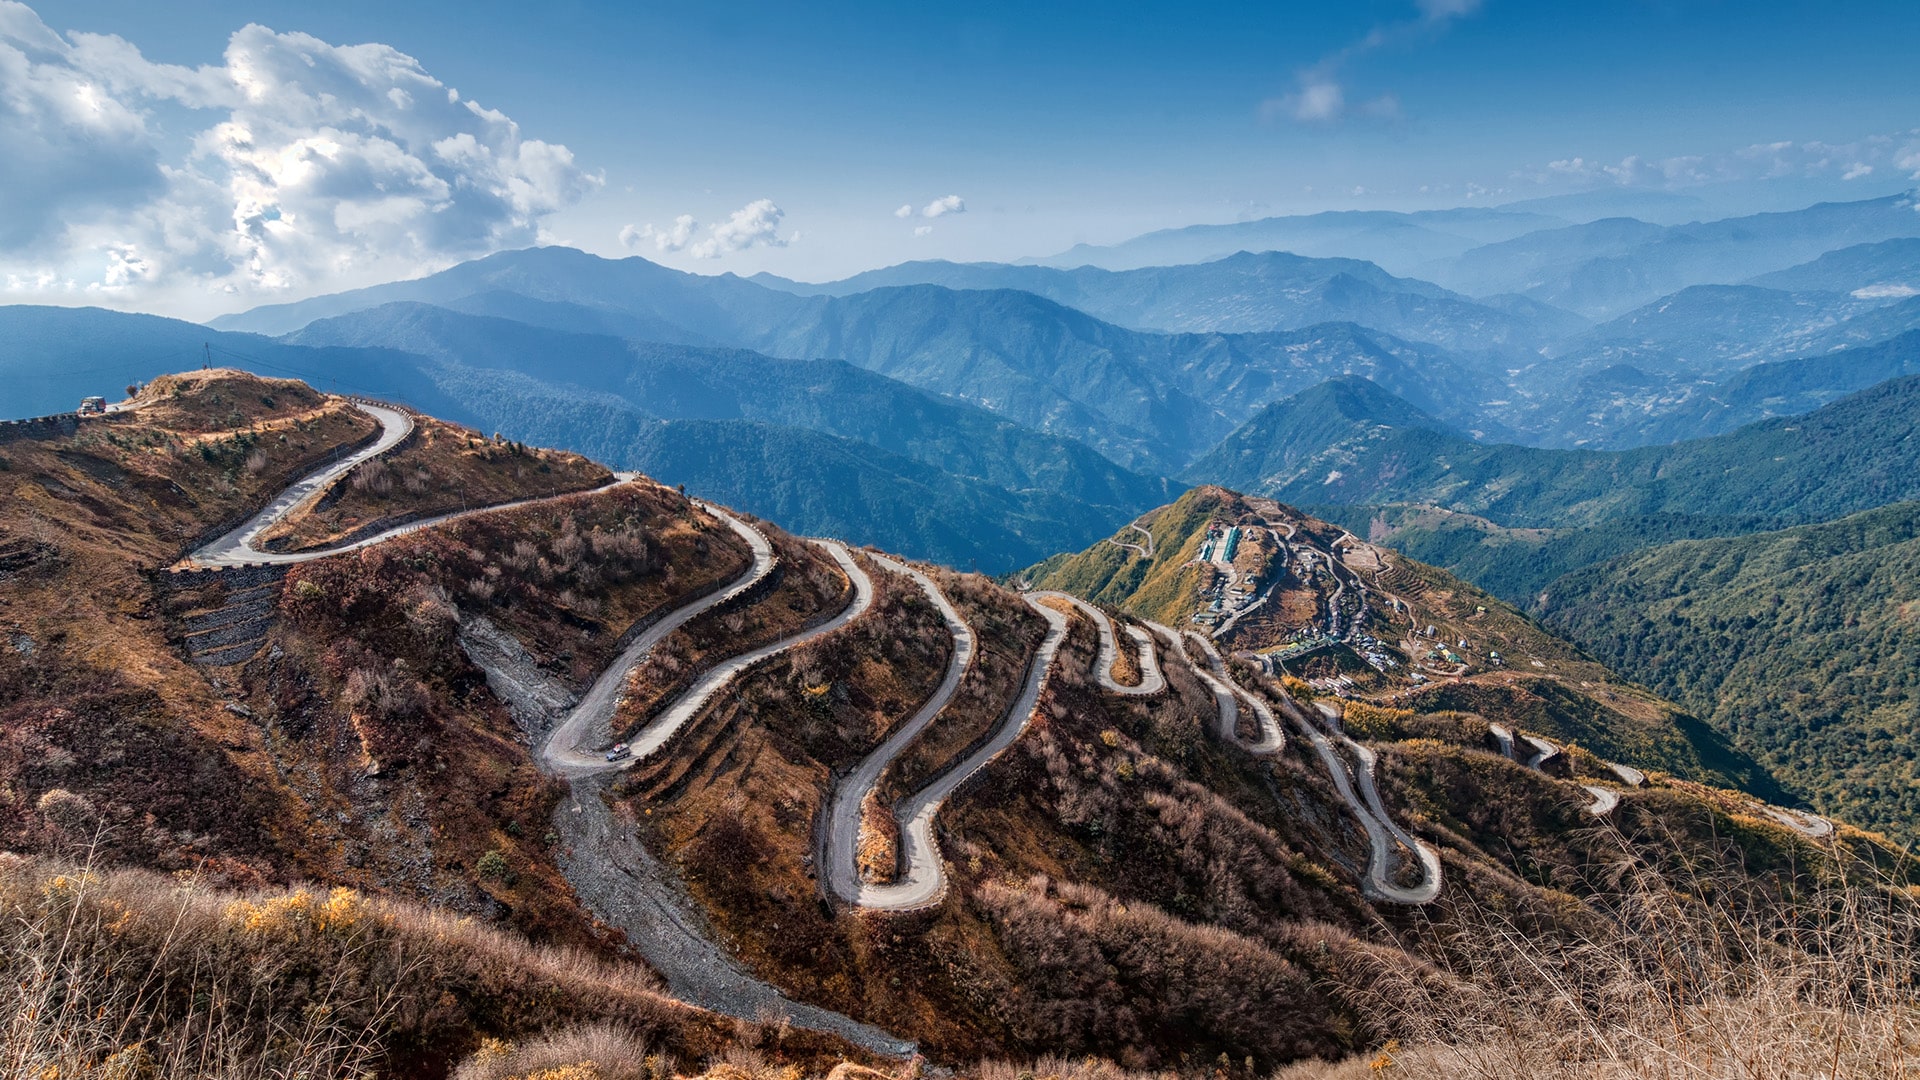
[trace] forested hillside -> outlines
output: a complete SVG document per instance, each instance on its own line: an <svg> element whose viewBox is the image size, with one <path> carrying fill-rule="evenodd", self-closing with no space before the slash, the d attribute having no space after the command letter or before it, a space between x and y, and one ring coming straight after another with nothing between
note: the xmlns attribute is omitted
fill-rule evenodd
<svg viewBox="0 0 1920 1080"><path fill-rule="evenodd" d="M1920 503L1907 502L1824 523L1764 534L1661 545L1579 571L1551 584L1540 601L1544 620L1610 665L1699 712L1820 809L1874 825L1907 843L1920 841L1920 535Z"/></svg>

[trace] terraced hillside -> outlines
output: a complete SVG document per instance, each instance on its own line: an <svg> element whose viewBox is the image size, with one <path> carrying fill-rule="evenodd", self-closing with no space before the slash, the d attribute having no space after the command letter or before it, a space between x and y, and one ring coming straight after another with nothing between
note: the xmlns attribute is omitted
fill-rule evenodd
<svg viewBox="0 0 1920 1080"><path fill-rule="evenodd" d="M0 775L7 846L49 853L92 831L103 863L194 872L207 884L343 884L590 951L624 971L653 971L696 1021L666 1044L696 1046L716 1014L740 1020L735 1036L785 1060L1097 1056L1146 1069L1204 1060L1237 1077L1308 1056L1336 1057L1381 1044L1421 1002L1485 991L1535 995L1532 981L1481 964L1499 943L1470 912L1491 910L1571 954L1617 917L1619 868L1739 855L1715 906L1793 902L1825 867L1898 857L1848 826L1789 813L1732 787L1667 705L1460 583L1279 505L1204 488L1056 568L1091 605L785 532L637 476L554 495L539 470L495 469L497 504L412 520L401 505L343 535L324 502L341 476L397 453L428 419L225 371L156 382L128 409L61 435L0 444L0 641ZM437 477L485 464L480 435L448 430L418 467ZM488 1027L474 1022L437 1035L437 1068L477 1050ZM311 538L303 551L262 551L278 529ZM1661 902L1699 911L1698 892L1679 887ZM231 626L236 640L202 649L191 639ZM1206 575L1208 611L1179 591Z"/></svg>

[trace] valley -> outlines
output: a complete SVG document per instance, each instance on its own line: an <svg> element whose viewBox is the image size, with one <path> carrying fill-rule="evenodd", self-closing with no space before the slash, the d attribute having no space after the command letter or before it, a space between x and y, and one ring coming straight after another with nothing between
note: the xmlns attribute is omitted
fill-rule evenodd
<svg viewBox="0 0 1920 1080"><path fill-rule="evenodd" d="M575 471L574 490L415 519L300 552L259 550L254 538L298 523L438 420L215 371L154 384L128 407L62 441L0 444L9 476L109 494L158 462L188 462L179 428L237 408L238 430L217 419L200 439L255 447L271 414L299 402L294 425L335 424L340 440L306 449L310 465L256 494L244 517L232 509L172 566L165 540L142 541L160 603L191 604L267 589L257 636L203 657L125 613L102 612L104 633L151 675L180 687L150 701L144 722L242 775L272 840L209 821L196 845L244 882L312 878L474 913L532 936L642 957L681 1001L749 1021L772 1016L861 1052L966 1058L999 1047L1152 1055L1215 1051L1279 1062L1307 1047L1337 1053L1352 1005L1337 981L1365 949L1444 962L1390 911L1446 903L1453 890L1550 914L1546 896L1517 876L1544 860L1579 867L1575 821L1660 816L1745 837L1749 858L1862 856L1878 842L1738 793L1755 775L1662 700L1625 684L1488 595L1280 504L1202 487L1076 555L1027 575L1065 591L1025 593L825 540L810 541L636 477ZM1046 1026L992 1004L1006 996L1067 1004L1076 992L1141 1009L1152 994L1207 995L1228 970L1310 1010L1282 1032L1170 1014L1135 1032ZM86 655L47 626L51 609L9 629L10 723L54 735L55 716L32 704L85 683ZM114 775L104 746L64 764L14 756L9 779L116 815L114 786L163 814L165 777ZM7 611L69 571L84 530L9 565ZM1081 942L1117 965L1117 984L1075 992L1033 934ZM445 428L427 471L483 443L515 462L532 453ZM1504 798L1537 802L1531 826L1473 821ZM258 727L243 751L210 742L202 716ZM1488 750L1499 730L1519 730L1540 751L1527 763ZM1175 951L1202 963L1178 985L1160 982ZM114 849L133 866L180 858L134 845ZM917 975L877 993L873 964ZM1102 942L1122 931L1163 958ZM7 552L32 522L9 514ZM920 928L891 939L874 916ZM523 484L552 475L517 466Z"/></svg>
<svg viewBox="0 0 1920 1080"><path fill-rule="evenodd" d="M1920 84L1911 77L1920 6L1684 3L1544 6L1472 0L1226 5L473 4L2 3L0 31L0 1080L1873 1080L1920 1077Z"/></svg>

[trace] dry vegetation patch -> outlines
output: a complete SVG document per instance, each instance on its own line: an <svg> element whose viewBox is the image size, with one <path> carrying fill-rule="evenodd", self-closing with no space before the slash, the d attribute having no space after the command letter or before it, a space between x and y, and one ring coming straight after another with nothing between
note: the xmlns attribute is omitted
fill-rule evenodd
<svg viewBox="0 0 1920 1080"><path fill-rule="evenodd" d="M578 454L536 448L493 438L428 417L416 417L414 431L403 444L357 467L311 505L262 535L266 547L273 550L309 550L346 542L405 521L473 508L592 489L612 481L611 472Z"/></svg>

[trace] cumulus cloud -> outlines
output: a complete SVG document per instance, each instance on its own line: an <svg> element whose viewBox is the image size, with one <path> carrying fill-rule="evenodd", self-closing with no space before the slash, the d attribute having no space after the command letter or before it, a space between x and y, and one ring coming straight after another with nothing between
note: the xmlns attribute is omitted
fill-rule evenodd
<svg viewBox="0 0 1920 1080"><path fill-rule="evenodd" d="M957 195L947 195L931 202L921 209L921 215L926 218L936 218L950 214L966 213L966 205L964 199Z"/></svg>
<svg viewBox="0 0 1920 1080"><path fill-rule="evenodd" d="M755 247L785 247L790 241L777 235L785 213L771 200L762 198L734 212L727 221L713 226L705 239L691 245L687 250L696 258L713 259Z"/></svg>
<svg viewBox="0 0 1920 1080"><path fill-rule="evenodd" d="M934 230L933 225L919 225L914 228L913 233L914 237L922 237L931 234Z"/></svg>
<svg viewBox="0 0 1920 1080"><path fill-rule="evenodd" d="M619 238L624 247L637 248L650 242L659 252L676 252L686 249L699 225L692 214L683 214L676 217L671 226L661 230L651 223L639 227L629 224L620 231Z"/></svg>
<svg viewBox="0 0 1920 1080"><path fill-rule="evenodd" d="M903 204L892 213L894 217L904 219L913 216L914 210L912 204Z"/></svg>
<svg viewBox="0 0 1920 1080"><path fill-rule="evenodd" d="M1353 102L1345 87L1344 69L1355 60L1385 47L1406 44L1441 31L1447 24L1478 12L1483 0L1415 0L1416 17L1373 27L1366 35L1295 74L1295 88L1288 93L1262 101L1258 111L1265 120L1285 119L1304 124L1326 125L1354 116L1381 120L1397 119L1401 113L1398 96L1388 93Z"/></svg>
<svg viewBox="0 0 1920 1080"><path fill-rule="evenodd" d="M404 53L382 44L335 46L315 37L249 25L231 34L220 62L193 68L152 62L132 43L111 35L54 32L25 4L0 0L0 191L8 210L0 220L0 269L12 292L86 288L132 293L159 283L204 294L273 294L418 273L498 249L538 242L542 220L591 191L601 180L580 167L567 147L527 137L508 115L464 99Z"/></svg>
<svg viewBox="0 0 1920 1080"><path fill-rule="evenodd" d="M706 237L694 240L700 226L693 214L679 214L670 226L662 228L650 223L643 226L627 225L617 234L623 246L636 249L649 245L661 253L686 252L694 258L713 259L755 247L784 247L798 241L800 233L795 232L783 238L778 233L785 214L771 199L759 199L732 213L727 220L709 227Z"/></svg>

